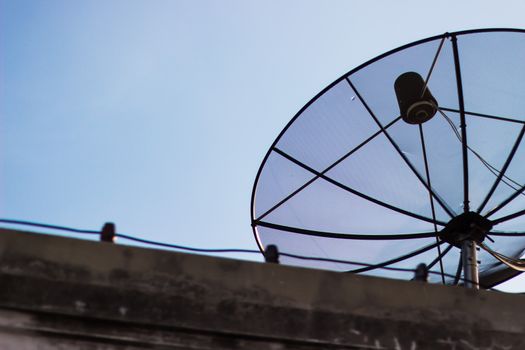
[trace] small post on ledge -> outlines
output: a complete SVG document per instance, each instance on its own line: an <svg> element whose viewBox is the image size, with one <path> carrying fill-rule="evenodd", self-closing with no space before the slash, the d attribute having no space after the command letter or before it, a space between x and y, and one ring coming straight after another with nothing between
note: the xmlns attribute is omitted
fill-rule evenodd
<svg viewBox="0 0 525 350"><path fill-rule="evenodd" d="M264 252L265 262L268 263L272 263L279 264L279 253L278 249L276 245L268 245L265 250Z"/></svg>
<svg viewBox="0 0 525 350"><path fill-rule="evenodd" d="M416 268L413 280L415 281L428 282L428 276L429 274L427 265L423 263L420 263Z"/></svg>
<svg viewBox="0 0 525 350"><path fill-rule="evenodd" d="M105 223L100 234L100 240L101 242L114 243L115 239L115 234L116 230L115 228L115 224L113 223L107 222L109 223Z"/></svg>

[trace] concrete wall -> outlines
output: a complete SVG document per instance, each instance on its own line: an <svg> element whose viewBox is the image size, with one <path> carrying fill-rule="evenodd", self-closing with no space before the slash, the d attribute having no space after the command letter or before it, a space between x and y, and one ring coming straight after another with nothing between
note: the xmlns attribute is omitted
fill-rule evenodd
<svg viewBox="0 0 525 350"><path fill-rule="evenodd" d="M0 349L229 349L277 350L292 349L382 349L405 350L432 349L525 350L525 300L523 296L369 277L185 254L0 229Z"/></svg>

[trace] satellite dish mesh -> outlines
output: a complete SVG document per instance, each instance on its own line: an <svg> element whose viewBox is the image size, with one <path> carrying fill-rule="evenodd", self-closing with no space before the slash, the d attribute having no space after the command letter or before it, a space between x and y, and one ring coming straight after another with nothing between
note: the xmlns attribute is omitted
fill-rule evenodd
<svg viewBox="0 0 525 350"><path fill-rule="evenodd" d="M457 282L461 272L460 243L463 233L509 258L519 259L525 251L525 144L522 140L525 128L525 31L510 29L484 29L445 34L406 45L375 58L344 75L326 88L302 108L280 134L266 155L257 175L252 196L252 222L256 238L261 250L272 243L288 253L362 262L376 267L362 267L330 262L281 259L283 263L394 278L411 279L406 273L383 270L381 266L412 268L423 262L443 276L431 275L431 281L450 284ZM493 286L517 274L484 249L479 254L480 283L485 286Z"/></svg>

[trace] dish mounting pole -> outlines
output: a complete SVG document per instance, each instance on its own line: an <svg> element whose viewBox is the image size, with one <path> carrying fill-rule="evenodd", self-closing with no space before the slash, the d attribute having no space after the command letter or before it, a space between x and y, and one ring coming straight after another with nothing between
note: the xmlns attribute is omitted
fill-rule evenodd
<svg viewBox="0 0 525 350"><path fill-rule="evenodd" d="M465 282L465 287L475 289L479 289L479 272L477 254L478 249L477 243L473 240L464 240L461 246L462 262L464 274Z"/></svg>

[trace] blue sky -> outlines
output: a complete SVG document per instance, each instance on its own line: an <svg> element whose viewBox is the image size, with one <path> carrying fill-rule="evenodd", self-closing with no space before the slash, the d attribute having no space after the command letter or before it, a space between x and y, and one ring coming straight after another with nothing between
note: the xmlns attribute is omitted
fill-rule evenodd
<svg viewBox="0 0 525 350"><path fill-rule="evenodd" d="M106 220L115 222L119 231L151 239L194 246L256 248L250 226L249 205L254 177L267 149L291 117L320 90L353 67L383 52L415 40L449 31L488 27L508 27L525 28L525 4L520 1L506 1L504 5L489 1L184 1L0 1L0 211L0 216L87 228L98 229ZM231 256L260 260L257 256Z"/></svg>

